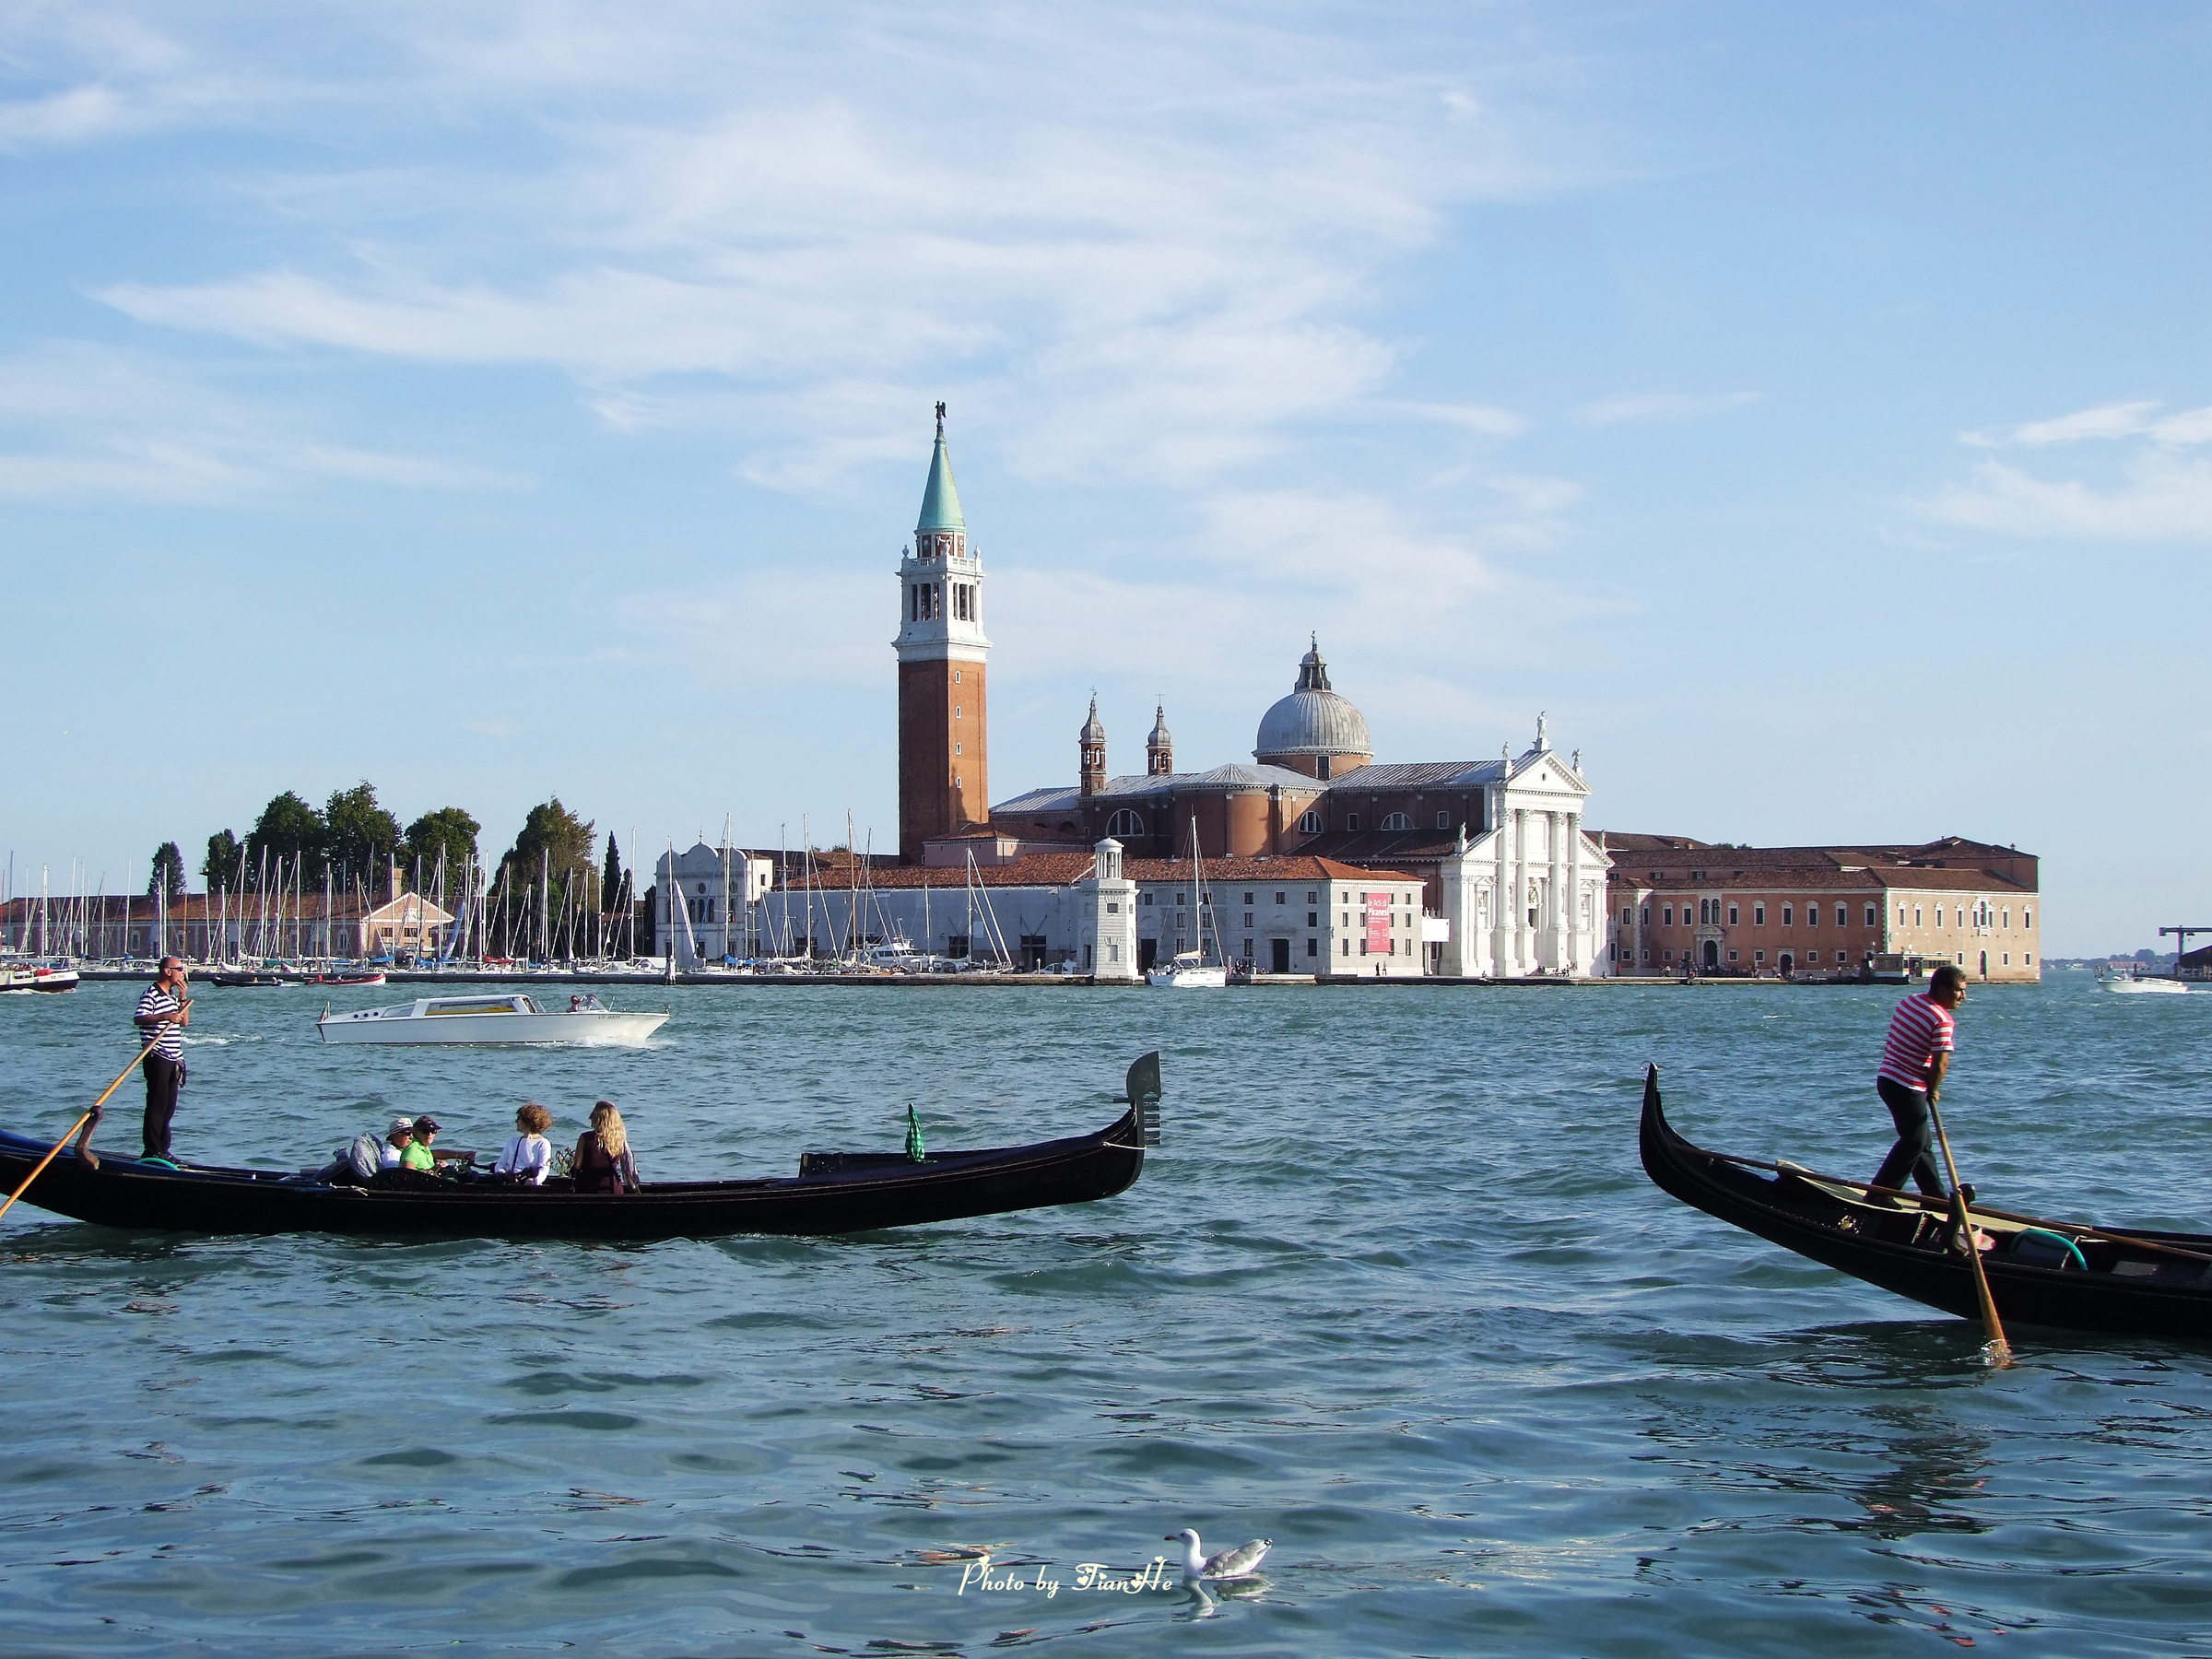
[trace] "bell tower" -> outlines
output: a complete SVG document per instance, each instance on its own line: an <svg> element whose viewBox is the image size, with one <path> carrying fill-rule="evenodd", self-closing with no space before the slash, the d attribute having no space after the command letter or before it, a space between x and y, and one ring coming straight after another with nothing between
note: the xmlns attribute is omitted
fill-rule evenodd
<svg viewBox="0 0 2212 1659"><path fill-rule="evenodd" d="M1106 733L1098 716L1095 691L1091 698L1088 717L1078 735L1081 775L1080 794L1087 797L1098 794L1107 782Z"/></svg>
<svg viewBox="0 0 2212 1659"><path fill-rule="evenodd" d="M980 597L983 572L969 541L945 439L946 405L935 406L935 443L912 545L901 559L901 628L894 641L899 674L900 855L902 863L921 863L928 839L953 834L988 818L986 661L990 643L982 629Z"/></svg>

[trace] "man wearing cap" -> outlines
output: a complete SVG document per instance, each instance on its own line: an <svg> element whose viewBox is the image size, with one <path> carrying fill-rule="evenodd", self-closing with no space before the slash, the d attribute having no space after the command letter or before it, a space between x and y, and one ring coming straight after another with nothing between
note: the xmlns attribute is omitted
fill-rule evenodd
<svg viewBox="0 0 2212 1659"><path fill-rule="evenodd" d="M414 1132L413 1119L403 1116L394 1118L388 1129L386 1143L380 1155L380 1171L402 1168L402 1159L407 1148L411 1147Z"/></svg>
<svg viewBox="0 0 2212 1659"><path fill-rule="evenodd" d="M402 1148L400 1162L402 1168L428 1173L435 1172L436 1160L430 1146L441 1127L434 1118L426 1114L414 1119L411 1125L412 1138L408 1145Z"/></svg>

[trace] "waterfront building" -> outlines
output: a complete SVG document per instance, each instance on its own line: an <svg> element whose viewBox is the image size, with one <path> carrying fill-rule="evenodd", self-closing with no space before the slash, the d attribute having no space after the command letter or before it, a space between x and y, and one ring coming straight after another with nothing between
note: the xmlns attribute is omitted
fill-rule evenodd
<svg viewBox="0 0 2212 1659"><path fill-rule="evenodd" d="M779 934L774 908L762 909L762 900L777 885L779 865L789 855L732 847L713 847L700 841L683 853L666 852L656 861L652 917L653 955L665 959L673 954L682 968L702 961L794 953L786 934Z"/></svg>
<svg viewBox="0 0 2212 1659"><path fill-rule="evenodd" d="M0 947L32 956L68 956L93 961L147 959L174 954L193 962L233 961L252 957L358 959L395 950L435 955L448 937L455 917L418 893L406 890L380 904L364 908L358 899L306 894L194 893L165 900L154 896L80 895L63 900L18 899L0 910Z"/></svg>
<svg viewBox="0 0 2212 1659"><path fill-rule="evenodd" d="M1700 971L1848 974L1886 955L1953 962L1979 981L2037 981L2041 974L2038 924L2040 860L2013 849L1952 836L1919 844L1759 848L1717 845L1685 837L1607 832L1600 837L1611 859L1606 954L1617 973L1678 974L1688 966Z"/></svg>

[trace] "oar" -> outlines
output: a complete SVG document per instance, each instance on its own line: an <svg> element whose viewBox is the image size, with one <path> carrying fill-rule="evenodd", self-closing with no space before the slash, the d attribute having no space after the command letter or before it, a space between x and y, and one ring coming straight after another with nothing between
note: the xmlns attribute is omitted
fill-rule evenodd
<svg viewBox="0 0 2212 1659"><path fill-rule="evenodd" d="M146 1047L123 1071L93 1104L63 1135L0 1207L0 1218L5 1214L59 1153L77 1129L89 1122L130 1074L156 1046L159 1037L147 1042Z"/></svg>
<svg viewBox="0 0 2212 1659"><path fill-rule="evenodd" d="M1990 1290L1955 1164L1932 1089L1928 1100L1930 1114L1944 1158L1949 1180L1954 1226L1965 1247L1988 1340L1985 1347L1993 1368L2007 1368L2014 1363Z"/></svg>

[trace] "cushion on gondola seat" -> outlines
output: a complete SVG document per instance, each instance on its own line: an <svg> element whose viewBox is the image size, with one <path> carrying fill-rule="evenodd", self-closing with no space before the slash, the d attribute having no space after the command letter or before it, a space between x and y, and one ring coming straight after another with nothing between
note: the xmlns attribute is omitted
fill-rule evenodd
<svg viewBox="0 0 2212 1659"><path fill-rule="evenodd" d="M2012 1257L2022 1265L2044 1268L2087 1270L2088 1263L2077 1246L2065 1236L2048 1230L2030 1227L2021 1229L2016 1238L2010 1253Z"/></svg>

